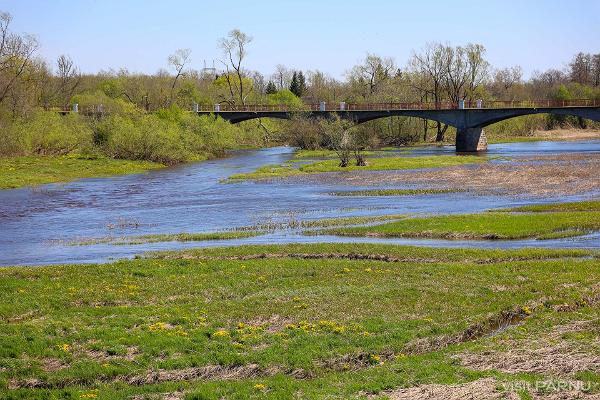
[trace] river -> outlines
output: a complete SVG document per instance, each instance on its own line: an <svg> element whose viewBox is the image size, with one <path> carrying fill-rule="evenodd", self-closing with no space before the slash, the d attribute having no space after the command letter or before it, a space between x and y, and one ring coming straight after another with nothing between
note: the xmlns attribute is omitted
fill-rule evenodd
<svg viewBox="0 0 600 400"><path fill-rule="evenodd" d="M104 178L80 180L68 183L0 191L0 265L30 265L103 262L136 255L147 251L223 245L327 241L377 242L433 246L520 247L524 246L600 248L600 235L594 234L576 238L542 241L466 241L354 238L301 235L299 231L284 229L266 235L237 240L197 242L168 242L131 245L98 244L81 246L68 244L73 241L95 238L162 233L211 232L268 221L305 220L331 217L418 213L463 213L557 199L528 199L505 196L484 196L466 193L393 197L342 197L329 195L330 191L360 188L326 183L318 184L293 181L222 183L225 178L236 173L249 172L265 164L280 164L293 157L293 147L278 147L266 149L233 152L229 158L189 164L141 174ZM600 152L600 140L571 142L533 142L490 145L487 155L507 157L589 152ZM408 156L419 155L453 154L454 147L415 147Z"/></svg>

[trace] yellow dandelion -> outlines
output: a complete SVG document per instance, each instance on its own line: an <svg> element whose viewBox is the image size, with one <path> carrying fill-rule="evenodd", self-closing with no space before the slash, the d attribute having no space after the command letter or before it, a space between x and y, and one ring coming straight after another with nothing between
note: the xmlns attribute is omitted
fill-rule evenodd
<svg viewBox="0 0 600 400"><path fill-rule="evenodd" d="M71 346L68 344L64 343L56 346L61 350L65 352L68 352L70 350Z"/></svg>
<svg viewBox="0 0 600 400"><path fill-rule="evenodd" d="M230 334L227 330L221 329L219 330L218 330L212 334L212 337L221 338L229 337L230 335Z"/></svg>
<svg viewBox="0 0 600 400"><path fill-rule="evenodd" d="M254 389L259 390L261 391L266 389L266 386L264 384L258 383L254 385Z"/></svg>

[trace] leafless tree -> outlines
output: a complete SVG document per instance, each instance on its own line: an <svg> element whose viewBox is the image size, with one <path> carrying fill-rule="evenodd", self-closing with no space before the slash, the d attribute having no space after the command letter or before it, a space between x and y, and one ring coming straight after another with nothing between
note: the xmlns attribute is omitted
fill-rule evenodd
<svg viewBox="0 0 600 400"><path fill-rule="evenodd" d="M173 54L168 57L168 62L170 66L172 66L175 71L175 75L172 82L170 92L170 101L172 102L175 89L178 79L186 74L184 70L191 60L190 57L191 53L191 49L178 49Z"/></svg>
<svg viewBox="0 0 600 400"><path fill-rule="evenodd" d="M596 87L600 86L600 53L596 54L592 57L592 75L593 85Z"/></svg>
<svg viewBox="0 0 600 400"><path fill-rule="evenodd" d="M356 66L348 73L350 80L355 80L361 85L365 85L367 89L368 94L371 95L377 91L381 84L391 78L396 71L396 67L392 58L383 58L373 54L368 54L362 64Z"/></svg>
<svg viewBox="0 0 600 400"><path fill-rule="evenodd" d="M38 42L32 35L18 35L10 31L11 15L7 13L0 13L0 104L4 101L9 93L18 82L32 62L33 57L38 48Z"/></svg>
<svg viewBox="0 0 600 400"><path fill-rule="evenodd" d="M219 40L219 46L223 51L226 60L222 61L226 68L227 80L232 98L234 94L233 83L230 76L230 66L233 70L237 81L235 86L239 95L240 104L245 105L245 98L243 77L244 77L242 64L247 54L246 46L252 41L252 37L251 37L237 29L235 29L229 32L228 36Z"/></svg>
<svg viewBox="0 0 600 400"><path fill-rule="evenodd" d="M421 99L424 101L432 100L438 106L443 99L444 93L446 90L448 65L447 64L449 57L447 53L449 47L438 43L430 43L419 53L415 52L409 62L409 69L412 73L411 85L421 93ZM436 141L443 141L447 125L436 122L437 135L436 136ZM423 127L427 130L427 124Z"/></svg>
<svg viewBox="0 0 600 400"><path fill-rule="evenodd" d="M292 74L293 72L283 65L282 64L278 64L275 69L275 73L272 75L272 79L276 84L279 90L285 89L289 88L291 80Z"/></svg>
<svg viewBox="0 0 600 400"><path fill-rule="evenodd" d="M514 67L500 69L496 70L494 74L494 85L503 91L507 91L516 84L520 83L522 80L522 68L519 66L512 66Z"/></svg>
<svg viewBox="0 0 600 400"><path fill-rule="evenodd" d="M75 92L81 81L81 74L79 70L75 65L73 61L69 56L61 55L57 60L57 76L58 80L56 93L60 98L62 105L66 106Z"/></svg>
<svg viewBox="0 0 600 400"><path fill-rule="evenodd" d="M569 65L570 69L570 79L575 82L585 85L591 83L592 79L592 55L579 52L573 59Z"/></svg>

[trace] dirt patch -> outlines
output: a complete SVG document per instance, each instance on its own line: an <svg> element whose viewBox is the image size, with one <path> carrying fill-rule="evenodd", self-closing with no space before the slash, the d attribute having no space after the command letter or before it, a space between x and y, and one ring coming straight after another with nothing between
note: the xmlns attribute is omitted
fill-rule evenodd
<svg viewBox="0 0 600 400"><path fill-rule="evenodd" d="M213 365L201 367L188 368L177 370L168 370L150 371L144 375L138 375L118 377L115 381L137 386L167 382L202 380L235 380L253 378L258 377L271 376L281 371L276 368L263 369L258 364L249 364L240 366L227 366Z"/></svg>
<svg viewBox="0 0 600 400"><path fill-rule="evenodd" d="M543 131L538 130L534 132L533 137L552 140L577 140L596 139L600 138L600 131L594 130L568 129L557 129L548 131L542 130Z"/></svg>
<svg viewBox="0 0 600 400"><path fill-rule="evenodd" d="M525 382L518 382L512 386L510 382L504 383L500 382L493 378L483 378L472 382L454 385L428 384L386 392L376 396L367 396L371 399L379 398L385 396L392 400L486 400L490 399L515 400L522 399L517 390L524 388L526 392L530 393L532 400L573 400L577 399L594 400L600 399L600 395L587 393L581 389L587 387L584 382L579 381L565 382L562 387L555 385L551 382L542 382L541 387L547 387L544 392Z"/></svg>
<svg viewBox="0 0 600 400"><path fill-rule="evenodd" d="M408 343L406 346L406 353L415 354L421 354L439 350L450 345L462 343L474 340L501 332L512 326L516 325L528 317L536 306L529 307L519 307L501 312L480 323L473 324L463 331L457 334L418 339Z"/></svg>
<svg viewBox="0 0 600 400"><path fill-rule="evenodd" d="M506 393L498 388L498 382L492 378L485 378L468 383L456 385L427 384L409 388L400 389L385 393L388 398L392 400L413 400L418 399L423 400L434 399L457 400L480 399L503 399L518 400L519 396L514 393Z"/></svg>
<svg viewBox="0 0 600 400"><path fill-rule="evenodd" d="M554 376L565 376L588 370L595 371L600 370L600 358L597 354L600 347L600 341L598 337L599 328L590 321L577 321L569 324L557 326L545 335L537 335L535 341L529 338L520 340L514 339L501 342L508 350L504 351L491 350L478 353L464 353L456 356L464 366L477 370L496 370L508 373L531 373L548 374ZM594 340L586 340L585 345L571 340L565 339L565 335L580 333L593 333L597 336Z"/></svg>
<svg viewBox="0 0 600 400"><path fill-rule="evenodd" d="M331 371L354 371L363 369L374 365L381 364L387 361L395 359L395 354L391 351L385 351L377 354L365 353L349 354L332 359L319 362L316 364L322 368Z"/></svg>
<svg viewBox="0 0 600 400"><path fill-rule="evenodd" d="M248 320L243 321L245 325L252 326L258 326L264 328L266 332L273 333L281 331L285 329L286 325L291 324L293 320L289 318L283 317L279 315L275 314L267 318L265 317L258 317Z"/></svg>
<svg viewBox="0 0 600 400"><path fill-rule="evenodd" d="M134 361L135 359L140 353L137 347L133 346L127 348L125 354L110 354L109 352L101 350L93 350L78 346L74 348L74 354L80 357L86 357L94 360L100 362L105 362L113 360L119 360Z"/></svg>
<svg viewBox="0 0 600 400"><path fill-rule="evenodd" d="M46 372L54 372L68 367L68 364L64 363L62 360L55 358L46 358L41 361L41 365L42 369Z"/></svg>
<svg viewBox="0 0 600 400"><path fill-rule="evenodd" d="M200 254L182 252L173 254L165 253L150 253L149 258L174 259L180 259L206 261L219 260L235 260L239 261L263 259L282 259L286 258L307 259L333 259L338 260L377 261L393 263L435 263L448 261L447 259L435 258L403 257L399 257L383 254L342 253L263 253L235 256L207 256ZM478 264L497 263L498 259L482 259L476 258L471 261ZM532 257L516 257L506 258L501 261L523 261L532 260ZM561 258L554 257L544 257L545 260Z"/></svg>
<svg viewBox="0 0 600 400"><path fill-rule="evenodd" d="M185 394L183 391L176 391L178 392L160 393L145 394L135 395L130 397L131 400L180 400L184 398Z"/></svg>

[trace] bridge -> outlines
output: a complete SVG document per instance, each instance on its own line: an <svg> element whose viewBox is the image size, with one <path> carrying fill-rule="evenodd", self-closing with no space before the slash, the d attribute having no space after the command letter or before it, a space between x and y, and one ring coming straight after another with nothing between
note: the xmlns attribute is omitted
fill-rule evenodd
<svg viewBox="0 0 600 400"><path fill-rule="evenodd" d="M222 104L211 106L196 105L194 111L199 115L211 115L218 116L233 123L259 118L291 119L295 115L303 115L309 118L331 118L336 115L343 119L350 120L358 124L381 118L396 116L416 117L440 122L456 128L456 152L474 152L487 149L487 144L483 128L494 123L520 116L544 113L558 115L573 116L600 122L600 99L592 100L585 99L560 101L550 100L516 101L481 101L453 103L449 102L427 103L395 103L353 104L341 103L333 105L322 103L316 104L307 104L304 108L296 110L282 105L256 105L234 106Z"/></svg>

